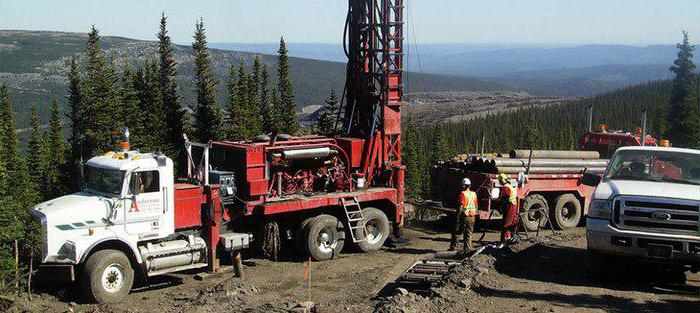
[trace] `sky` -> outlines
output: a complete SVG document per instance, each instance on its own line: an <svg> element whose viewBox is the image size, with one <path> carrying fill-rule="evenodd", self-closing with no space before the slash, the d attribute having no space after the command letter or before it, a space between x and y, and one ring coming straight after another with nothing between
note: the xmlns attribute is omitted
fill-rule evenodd
<svg viewBox="0 0 700 313"><path fill-rule="evenodd" d="M411 38L422 44L454 43L565 44L625 44L640 45L677 43L682 30L690 30L691 42L700 42L700 0L410 0L406 0L408 8L408 25ZM87 32L94 23L102 34L149 40L154 40L161 12L168 16L170 34L176 43L190 44L196 19L203 18L210 42L265 43L275 42L283 35L288 42L305 43L340 43L348 0L202 0L198 1L132 0L107 1L67 0L0 0L0 29L51 30L58 31Z"/></svg>

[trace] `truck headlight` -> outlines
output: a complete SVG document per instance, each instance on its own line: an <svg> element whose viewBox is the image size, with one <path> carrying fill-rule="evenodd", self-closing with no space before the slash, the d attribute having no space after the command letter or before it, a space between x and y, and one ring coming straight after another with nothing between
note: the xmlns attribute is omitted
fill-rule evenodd
<svg viewBox="0 0 700 313"><path fill-rule="evenodd" d="M610 200L593 200L590 205L588 213L588 217L592 218L605 219L611 219L612 201Z"/></svg>

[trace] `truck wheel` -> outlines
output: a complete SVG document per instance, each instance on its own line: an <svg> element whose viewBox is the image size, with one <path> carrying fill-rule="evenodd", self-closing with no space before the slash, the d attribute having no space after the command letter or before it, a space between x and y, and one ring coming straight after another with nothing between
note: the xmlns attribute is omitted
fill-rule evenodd
<svg viewBox="0 0 700 313"><path fill-rule="evenodd" d="M295 232L294 237L295 244L297 248L300 253L304 254L306 253L306 249L305 238L304 234L308 224L316 217L311 217L304 220L300 223L299 223L298 227Z"/></svg>
<svg viewBox="0 0 700 313"><path fill-rule="evenodd" d="M378 209L369 207L362 210L365 220L365 227L367 236L365 238L365 233L360 229L355 229L355 238L359 239L364 238L366 239L357 243L359 249L364 252L369 252L376 251L382 248L386 240L390 235L391 230L388 219L385 213Z"/></svg>
<svg viewBox="0 0 700 313"><path fill-rule="evenodd" d="M100 303L115 303L120 301L127 296L132 286L134 278L134 271L128 258L123 252L116 250L101 250L91 255L85 264L80 281L83 294L91 301L96 301Z"/></svg>
<svg viewBox="0 0 700 313"><path fill-rule="evenodd" d="M551 221L555 229L566 229L576 227L579 223L582 215L581 204L578 198L572 194L565 194L558 196L555 200L555 206L552 212Z"/></svg>
<svg viewBox="0 0 700 313"><path fill-rule="evenodd" d="M330 215L320 215L315 217L304 227L303 234L303 241L305 244L305 252L314 260L328 260L333 258L340 253L344 245L345 237L344 225L336 218Z"/></svg>
<svg viewBox="0 0 700 313"><path fill-rule="evenodd" d="M541 218L541 214L539 210L544 209L544 212L548 212L549 208L547 200L541 195L537 194L531 194L524 198L521 204L521 212L528 212L527 217L522 219L521 223L527 230L532 231L536 231L540 227L544 227L547 219Z"/></svg>

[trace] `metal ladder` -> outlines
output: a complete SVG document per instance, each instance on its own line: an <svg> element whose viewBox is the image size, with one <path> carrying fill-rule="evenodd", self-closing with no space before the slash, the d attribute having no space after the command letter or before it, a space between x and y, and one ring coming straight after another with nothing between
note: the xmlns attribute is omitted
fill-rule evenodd
<svg viewBox="0 0 700 313"><path fill-rule="evenodd" d="M367 232L365 226L365 219L363 214L362 209L356 197L348 197L340 199L345 212L350 230L351 237L354 243L366 241ZM355 230L357 229L362 229L361 234L362 238L356 238Z"/></svg>

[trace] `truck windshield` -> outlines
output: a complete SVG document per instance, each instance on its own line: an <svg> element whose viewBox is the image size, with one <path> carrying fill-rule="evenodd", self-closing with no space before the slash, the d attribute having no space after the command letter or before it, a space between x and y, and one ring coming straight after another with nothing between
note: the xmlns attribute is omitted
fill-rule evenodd
<svg viewBox="0 0 700 313"><path fill-rule="evenodd" d="M700 154L664 151L632 150L625 150L617 153L610 162L610 166L604 179L637 180L678 183L685 184L700 185Z"/></svg>
<svg viewBox="0 0 700 313"><path fill-rule="evenodd" d="M121 194L122 186L125 174L123 171L106 169L90 166L85 167L85 174L86 186L88 189L103 193L117 196Z"/></svg>

